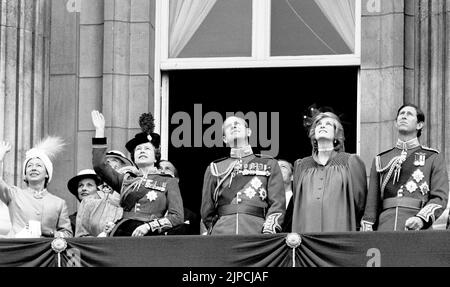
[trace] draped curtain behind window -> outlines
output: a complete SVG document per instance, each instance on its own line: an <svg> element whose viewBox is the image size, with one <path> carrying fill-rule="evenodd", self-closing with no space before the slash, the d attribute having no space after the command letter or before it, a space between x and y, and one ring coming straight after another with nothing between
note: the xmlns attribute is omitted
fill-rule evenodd
<svg viewBox="0 0 450 287"><path fill-rule="evenodd" d="M185 46L189 41L213 7L217 0L170 0L170 12L169 35L169 57L173 58L177 57Z"/></svg>
<svg viewBox="0 0 450 287"><path fill-rule="evenodd" d="M318 6L343 39L351 51L354 51L355 41L355 0L315 0L315 2Z"/></svg>

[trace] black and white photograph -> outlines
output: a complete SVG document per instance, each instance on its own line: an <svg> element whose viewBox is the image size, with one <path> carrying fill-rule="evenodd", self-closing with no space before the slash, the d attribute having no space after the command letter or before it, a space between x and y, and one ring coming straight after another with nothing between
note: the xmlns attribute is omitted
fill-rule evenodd
<svg viewBox="0 0 450 287"><path fill-rule="evenodd" d="M0 267L165 267L150 271L149 276L165 276L169 286L273 286L284 276L295 278L291 267L450 267L449 173L450 165L450 1L446 0L0 0Z"/></svg>

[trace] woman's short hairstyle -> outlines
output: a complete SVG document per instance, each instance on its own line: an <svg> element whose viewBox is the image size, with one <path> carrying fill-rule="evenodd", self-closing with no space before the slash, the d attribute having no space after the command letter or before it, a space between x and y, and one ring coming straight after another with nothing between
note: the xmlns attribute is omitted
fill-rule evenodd
<svg viewBox="0 0 450 287"><path fill-rule="evenodd" d="M333 143L334 147L334 150L339 152L341 151L345 151L344 141L345 142L344 130L339 118L337 115L331 112L323 112L316 115L310 128L309 132L309 136L313 150L313 153L317 153L318 149L318 144L315 138L315 129L319 121L325 118L330 118L334 120L334 139Z"/></svg>

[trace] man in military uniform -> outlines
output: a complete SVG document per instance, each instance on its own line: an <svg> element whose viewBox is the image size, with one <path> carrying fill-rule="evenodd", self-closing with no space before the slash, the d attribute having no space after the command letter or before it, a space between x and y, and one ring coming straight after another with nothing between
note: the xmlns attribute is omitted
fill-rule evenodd
<svg viewBox="0 0 450 287"><path fill-rule="evenodd" d="M231 147L230 156L213 162L207 168L204 176L203 193L201 209L201 218L210 235L229 234L257 234L266 233L271 234L280 232L285 212L285 199L283 179L280 168L276 160L271 157L253 154L252 148L249 144L249 139L251 132L244 119L232 116L226 119L222 127L224 143Z"/></svg>
<svg viewBox="0 0 450 287"><path fill-rule="evenodd" d="M442 213L446 208L449 190L448 179L444 157L437 151L420 145L418 140L425 122L425 117L422 111L416 106L412 104L404 104L398 111L395 126L398 131L398 139L395 147L376 156L372 164L369 187L365 212L361 224L363 231L377 230L382 231L420 230L430 228L433 223Z"/></svg>

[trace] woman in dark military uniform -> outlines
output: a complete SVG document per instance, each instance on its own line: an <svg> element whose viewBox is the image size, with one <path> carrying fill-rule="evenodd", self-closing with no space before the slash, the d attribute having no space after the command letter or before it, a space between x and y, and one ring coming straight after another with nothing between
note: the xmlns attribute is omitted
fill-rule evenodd
<svg viewBox="0 0 450 287"><path fill-rule="evenodd" d="M141 115L139 122L142 129L141 133L136 134L134 138L127 142L126 147L131 154L131 158L138 168L129 170L123 174L117 172L106 163L105 158L107 143L104 134L105 121L103 115L97 111L92 111L92 121L96 130L95 138L93 138L93 165L96 172L105 182L115 190L119 190L121 195L120 203L123 209L123 217L115 226L109 236L143 236L163 234L172 228L183 223L183 204L177 181L170 175L161 173L157 168L160 157L160 136L153 132L153 117L150 113Z"/></svg>

